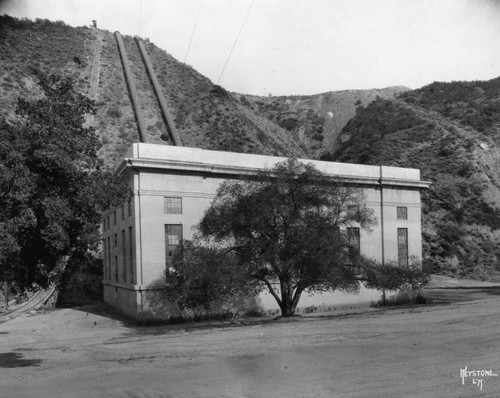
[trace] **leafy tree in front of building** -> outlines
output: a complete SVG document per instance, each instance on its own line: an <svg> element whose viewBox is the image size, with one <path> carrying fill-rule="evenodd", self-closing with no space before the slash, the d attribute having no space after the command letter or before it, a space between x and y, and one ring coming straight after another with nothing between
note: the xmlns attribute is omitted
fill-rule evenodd
<svg viewBox="0 0 500 398"><path fill-rule="evenodd" d="M192 241L185 241L182 246L182 250L176 251L174 256L175 270L168 278L169 286L167 290L167 298L175 302L183 314L197 308L201 308L206 316L210 317L215 306L221 308L220 303L240 301L259 292L258 286L249 284L246 273L238 272L238 257L232 250L221 250L219 245L196 239Z"/></svg>
<svg viewBox="0 0 500 398"><path fill-rule="evenodd" d="M312 165L290 159L276 165L273 169L261 172L256 179L244 181L227 181L221 185L214 200L199 224L199 236L198 241L185 247L180 266L174 263L177 274L177 281L183 281L184 295L197 295L210 285L210 292L225 292L228 296L248 285L260 290L267 289L277 302L284 317L293 316L303 293L342 291L356 293L363 281L374 287L384 288L385 279L373 271L374 263L360 257L356 247L359 240L359 228L368 231L377 223L373 211L366 206L362 190L347 185L322 173ZM404 286L408 278L421 277L401 271L406 276L395 281L394 285ZM210 256L206 256L204 245L210 248ZM203 268L207 258L211 259L209 267ZM209 273L195 270L212 269ZM190 286L185 282L190 280L195 282ZM203 295L207 299L213 299L212 295Z"/></svg>
<svg viewBox="0 0 500 398"><path fill-rule="evenodd" d="M85 116L94 113L94 102L75 91L70 80L38 73L43 96L33 101L19 99L16 112L18 118L8 121L2 118L0 124L0 281L19 292L36 287L46 286L63 271L70 259L76 257L83 258L88 251L96 250L99 240L100 212L122 199L127 192L124 184L116 179L111 172L104 170L97 154L100 144L94 129L85 123Z"/></svg>

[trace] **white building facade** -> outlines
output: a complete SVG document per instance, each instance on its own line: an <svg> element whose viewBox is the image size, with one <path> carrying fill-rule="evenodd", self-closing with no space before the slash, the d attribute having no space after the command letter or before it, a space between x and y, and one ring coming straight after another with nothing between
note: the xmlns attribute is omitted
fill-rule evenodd
<svg viewBox="0 0 500 398"><path fill-rule="evenodd" d="M134 319L167 319L177 316L176 310L161 296L165 289L165 270L170 266L173 254L182 240L192 238L196 226L213 199L220 184L227 179L239 179L256 174L260 170L272 167L286 158L140 143L134 143L114 171L125 176L134 194L127 202L105 214L102 227L103 232L104 300L118 311ZM339 177L351 184L363 188L366 199L366 205L374 210L378 223L370 233L354 226L350 232L358 241L361 254L382 262L393 262L404 265L412 258L420 259L422 250L421 231L421 191L430 185L420 179L420 172L416 169L371 166L307 160L302 161L313 165L326 174ZM333 306L357 300L336 293L311 296L304 295L298 307L317 306ZM263 294L255 299L254 304L259 310L268 311L278 308L276 303L267 295ZM362 300L377 300L380 293L364 291Z"/></svg>

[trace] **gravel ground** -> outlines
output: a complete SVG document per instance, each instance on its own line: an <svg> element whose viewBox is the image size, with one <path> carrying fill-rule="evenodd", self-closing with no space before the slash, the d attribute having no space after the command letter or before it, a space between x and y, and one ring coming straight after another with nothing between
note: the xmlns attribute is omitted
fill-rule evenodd
<svg viewBox="0 0 500 398"><path fill-rule="evenodd" d="M0 324L0 397L282 397L500 397L500 376L467 377L462 381L459 370L491 370L500 375L500 289L491 287L477 287L473 289L433 289L426 292L438 304L384 309L368 308L351 312L315 314L287 320L243 320L243 324L226 322L152 327L135 327L114 319L99 307L61 309L23 316Z"/></svg>

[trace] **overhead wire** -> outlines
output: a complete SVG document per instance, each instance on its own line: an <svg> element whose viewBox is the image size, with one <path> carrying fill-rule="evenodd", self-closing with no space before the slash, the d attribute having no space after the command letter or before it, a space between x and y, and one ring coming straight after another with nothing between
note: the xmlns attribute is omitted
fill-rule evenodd
<svg viewBox="0 0 500 398"><path fill-rule="evenodd" d="M139 8L139 20L138 35L140 38L141 34L141 29L142 13L142 0L138 0L140 1Z"/></svg>
<svg viewBox="0 0 500 398"><path fill-rule="evenodd" d="M96 20L97 18L95 17L96 11L96 0L93 0L92 5L92 14L91 14L94 19Z"/></svg>
<svg viewBox="0 0 500 398"><path fill-rule="evenodd" d="M187 59L190 49L193 39L195 31L197 25L200 12L202 3L202 0L200 0L199 3L199 5L194 25L192 30L191 35L187 49L184 61L185 64L187 60Z"/></svg>
<svg viewBox="0 0 500 398"><path fill-rule="evenodd" d="M225 71L234 49L241 33L247 20L254 3L255 0L252 0L242 24L231 49L228 56L221 73L217 81L217 85L218 85Z"/></svg>

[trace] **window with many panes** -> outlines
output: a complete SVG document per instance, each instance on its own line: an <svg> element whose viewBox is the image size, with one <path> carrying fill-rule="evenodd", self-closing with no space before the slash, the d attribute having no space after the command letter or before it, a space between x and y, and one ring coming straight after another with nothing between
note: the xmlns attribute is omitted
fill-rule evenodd
<svg viewBox="0 0 500 398"><path fill-rule="evenodd" d="M352 263L355 263L355 258L359 255L360 251L360 228L355 227L351 227L347 229L347 235L349 247L350 255ZM356 268L354 271L357 275L358 274L360 270Z"/></svg>
<svg viewBox="0 0 500 398"><path fill-rule="evenodd" d="M164 197L164 213L167 214L182 214L182 198L178 197Z"/></svg>
<svg viewBox="0 0 500 398"><path fill-rule="evenodd" d="M357 205L348 205L347 208L347 217L351 219L353 219L357 221L359 218L359 206Z"/></svg>
<svg viewBox="0 0 500 398"><path fill-rule="evenodd" d="M182 224L165 224L165 247L166 251L165 255L167 268L168 266L169 268L172 264L173 255L178 247L182 242Z"/></svg>
<svg viewBox="0 0 500 398"><path fill-rule="evenodd" d="M398 262L399 266L408 266L408 229L406 228L398 228L397 231L398 253Z"/></svg>
<svg viewBox="0 0 500 398"><path fill-rule="evenodd" d="M135 282L133 270L133 233L131 225L128 230L129 232L129 268L130 282L133 283Z"/></svg>
<svg viewBox="0 0 500 398"><path fill-rule="evenodd" d="M103 255L104 253L103 260L103 266L104 280L107 280L108 278L108 267L109 265L107 261L107 252L108 254L107 242L105 238L103 241Z"/></svg>
<svg viewBox="0 0 500 398"><path fill-rule="evenodd" d="M407 208L408 207L397 207L397 219L400 220L406 220L408 219Z"/></svg>
<svg viewBox="0 0 500 398"><path fill-rule="evenodd" d="M122 258L123 270L123 282L127 282L127 268L126 249L125 234L125 230L122 230L122 252L123 260Z"/></svg>
<svg viewBox="0 0 500 398"><path fill-rule="evenodd" d="M111 280L111 279L112 269L111 271L112 265L111 247L111 243L109 235L107 239L108 257L108 279Z"/></svg>
<svg viewBox="0 0 500 398"><path fill-rule="evenodd" d="M347 229L348 239L348 243L353 252L357 254L360 252L360 228L354 227L352 227Z"/></svg>

